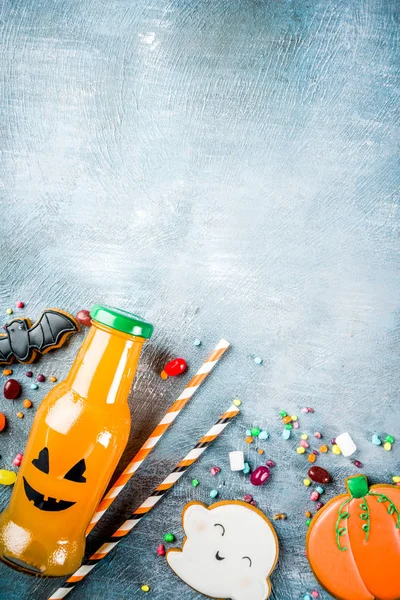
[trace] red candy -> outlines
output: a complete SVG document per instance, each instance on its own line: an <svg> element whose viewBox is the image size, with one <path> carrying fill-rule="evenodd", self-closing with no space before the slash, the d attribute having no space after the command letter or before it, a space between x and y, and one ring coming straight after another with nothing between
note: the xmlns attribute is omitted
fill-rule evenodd
<svg viewBox="0 0 400 600"><path fill-rule="evenodd" d="M18 453L14 459L13 461L13 465L19 467L21 464L23 458L23 454L19 453Z"/></svg>
<svg viewBox="0 0 400 600"><path fill-rule="evenodd" d="M169 376L176 376L181 374L185 372L187 368L187 364L184 358L176 358L165 365L164 369L161 374L161 378L165 379Z"/></svg>
<svg viewBox="0 0 400 600"><path fill-rule="evenodd" d="M16 307L20 309L24 307L24 303L21 301L17 301L16 303Z"/></svg>
<svg viewBox="0 0 400 600"><path fill-rule="evenodd" d="M308 471L308 475L311 480L315 482L325 484L330 482L331 478L327 470L317 466L312 466Z"/></svg>
<svg viewBox="0 0 400 600"><path fill-rule="evenodd" d="M26 377L31 378L33 376L33 372L32 371L28 371L25 373Z"/></svg>
<svg viewBox="0 0 400 600"><path fill-rule="evenodd" d="M164 556L166 552L165 547L163 544L160 544L157 548L157 554L160 556Z"/></svg>
<svg viewBox="0 0 400 600"><path fill-rule="evenodd" d="M37 375L37 381L39 382L43 382L45 381L45 377L44 375L40 373L40 374Z"/></svg>
<svg viewBox="0 0 400 600"><path fill-rule="evenodd" d="M84 326L89 327L91 326L91 320L90 313L88 310L82 309L76 314L76 320L81 324Z"/></svg>
<svg viewBox="0 0 400 600"><path fill-rule="evenodd" d="M21 393L21 386L17 380L13 379L10 379L5 383L3 391L5 399L13 400L19 397Z"/></svg>
<svg viewBox="0 0 400 600"><path fill-rule="evenodd" d="M259 466L251 473L250 478L250 482L255 486L259 486L265 483L268 479L270 475L270 471L268 467L266 466Z"/></svg>
<svg viewBox="0 0 400 600"><path fill-rule="evenodd" d="M245 502L250 503L252 502L253 498L250 494L245 494L243 498Z"/></svg>
<svg viewBox="0 0 400 600"><path fill-rule="evenodd" d="M214 476L218 474L221 470L220 467L216 466L215 466L210 469L210 473Z"/></svg>

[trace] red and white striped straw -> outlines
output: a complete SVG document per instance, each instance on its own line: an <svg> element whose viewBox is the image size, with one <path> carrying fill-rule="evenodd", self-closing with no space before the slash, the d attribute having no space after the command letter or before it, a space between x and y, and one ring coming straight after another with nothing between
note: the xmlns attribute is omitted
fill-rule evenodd
<svg viewBox="0 0 400 600"><path fill-rule="evenodd" d="M232 405L220 418L213 427L209 430L186 456L181 460L170 474L139 507L131 514L130 518L123 523L93 555L83 562L80 568L67 579L63 586L57 589L48 600L59 600L66 597L78 583L82 581L94 568L120 542L121 538L129 534L138 524L145 514L149 512L174 485L220 434L231 421L240 411L236 406Z"/></svg>
<svg viewBox="0 0 400 600"><path fill-rule="evenodd" d="M231 344L222 338L213 351L194 376L160 422L117 480L104 497L97 508L86 531L86 535L88 535L134 474L165 432L170 426L184 407L207 377Z"/></svg>

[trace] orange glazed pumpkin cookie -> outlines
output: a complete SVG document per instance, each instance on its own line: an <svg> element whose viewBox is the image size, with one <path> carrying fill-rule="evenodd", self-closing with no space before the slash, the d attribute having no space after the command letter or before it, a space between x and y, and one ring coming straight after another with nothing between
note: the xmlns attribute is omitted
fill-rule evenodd
<svg viewBox="0 0 400 600"><path fill-rule="evenodd" d="M348 493L332 499L315 516L308 531L306 543L307 556L315 576L323 587L338 600L399 600L400 593L400 487L386 484L379 484L369 487L367 479L364 475L356 475L346 479L345 483Z"/></svg>

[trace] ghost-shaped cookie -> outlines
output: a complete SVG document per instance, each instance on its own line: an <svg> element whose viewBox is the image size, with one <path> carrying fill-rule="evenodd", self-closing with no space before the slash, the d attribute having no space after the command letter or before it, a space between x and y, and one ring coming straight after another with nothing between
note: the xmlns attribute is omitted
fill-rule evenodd
<svg viewBox="0 0 400 600"><path fill-rule="evenodd" d="M265 600L269 597L271 589L269 577L277 562L279 549L276 533L270 522L261 511L249 504L239 501L222 501L208 507L198 502L192 502L185 506L182 516L184 532L186 536L181 549L172 549L167 552L167 562L178 577L196 591L212 598L238 600Z"/></svg>

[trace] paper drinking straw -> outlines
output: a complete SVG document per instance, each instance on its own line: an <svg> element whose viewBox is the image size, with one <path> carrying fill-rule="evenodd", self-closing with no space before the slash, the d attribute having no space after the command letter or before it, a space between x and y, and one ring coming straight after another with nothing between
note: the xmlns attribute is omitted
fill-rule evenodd
<svg viewBox="0 0 400 600"><path fill-rule="evenodd" d="M194 463L240 411L236 406L232 405L219 419L213 427L207 432L190 452L181 460L170 474L139 507L132 513L130 518L123 523L95 553L82 563L81 567L66 580L62 587L58 588L48 600L59 600L67 596L77 584L83 580L94 568L119 542L121 538L129 534L138 524L145 514L149 512L173 486L183 475L193 463Z"/></svg>
<svg viewBox="0 0 400 600"><path fill-rule="evenodd" d="M104 497L97 508L86 531L86 535L88 535L102 516L112 503L160 439L165 432L170 426L184 407L207 377L219 360L230 346L228 341L221 339L213 351L194 376L179 397L172 405L164 417L144 444L130 462L126 468Z"/></svg>

